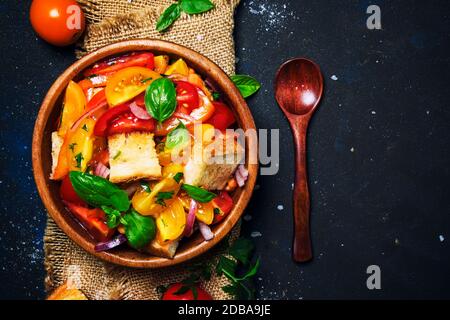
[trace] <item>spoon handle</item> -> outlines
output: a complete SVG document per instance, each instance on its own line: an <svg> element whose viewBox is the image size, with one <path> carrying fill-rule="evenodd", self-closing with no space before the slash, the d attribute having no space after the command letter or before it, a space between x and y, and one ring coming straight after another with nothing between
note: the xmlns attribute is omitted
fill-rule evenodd
<svg viewBox="0 0 450 320"><path fill-rule="evenodd" d="M293 260L297 262L305 262L312 259L312 254L310 234L310 224L309 220L310 210L310 202L308 186L306 162L306 136L310 116L302 116L300 117L296 117L294 121L291 121L296 152L295 178L295 182L293 198L294 220L295 230L294 228Z"/></svg>

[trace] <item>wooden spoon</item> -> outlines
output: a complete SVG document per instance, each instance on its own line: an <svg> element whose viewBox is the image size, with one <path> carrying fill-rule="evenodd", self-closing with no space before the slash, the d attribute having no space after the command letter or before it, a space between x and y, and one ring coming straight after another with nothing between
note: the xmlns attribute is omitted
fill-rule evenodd
<svg viewBox="0 0 450 320"><path fill-rule="evenodd" d="M309 121L321 98L323 91L323 77L317 64L305 58L296 58L286 62L278 69L275 80L275 96L278 103L288 120L291 126L293 133L296 152L296 171L294 192L293 196L294 216L295 230L294 228L293 260L299 262L304 262L309 261L312 257L309 220L310 203L308 187L306 163L306 138Z"/></svg>

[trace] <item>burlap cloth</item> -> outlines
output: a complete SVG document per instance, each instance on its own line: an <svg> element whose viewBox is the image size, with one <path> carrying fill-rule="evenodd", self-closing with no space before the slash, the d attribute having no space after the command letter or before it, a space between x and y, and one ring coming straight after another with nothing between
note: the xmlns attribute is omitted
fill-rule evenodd
<svg viewBox="0 0 450 320"><path fill-rule="evenodd" d="M77 52L78 57L104 46L121 40L141 38L157 38L171 41L191 48L205 55L221 66L226 73L233 74L235 65L234 44L232 35L234 24L233 18L234 10L240 0L213 0L216 8L206 13L193 16L182 15L168 32L161 34L155 30L155 23L160 14L174 0L79 0L87 17L87 30L83 42ZM160 269L135 269L116 266L102 261L85 252L68 238L49 216L44 239L46 278L46 287L50 291L69 280L85 293L89 299L160 299L155 287L180 281L190 274L186 264ZM225 277L218 277L213 274L210 281L203 283L204 288L211 293L214 299L230 299L231 297L222 291L221 287L229 283ZM213 250L189 263L205 261L214 262L225 246L219 244ZM231 231L230 242L239 237L239 224Z"/></svg>

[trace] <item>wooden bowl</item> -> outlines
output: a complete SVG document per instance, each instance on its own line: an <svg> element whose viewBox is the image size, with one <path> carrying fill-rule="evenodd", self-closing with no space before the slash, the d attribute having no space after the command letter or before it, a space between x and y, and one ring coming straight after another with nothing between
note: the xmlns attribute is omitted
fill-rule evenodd
<svg viewBox="0 0 450 320"><path fill-rule="evenodd" d="M222 96L232 109L235 114L239 127L245 130L250 129L255 129L254 121L246 103L228 76L212 61L198 53L185 47L169 42L157 40L132 40L117 43L104 47L80 59L67 69L53 84L47 94L41 106L35 125L32 144L32 159L34 176L40 196L50 215L60 228L76 243L90 253L106 261L123 266L143 268L158 268L177 264L196 257L210 249L224 238L238 221L250 199L256 181L258 165L248 163L249 150L256 150L257 141L246 138L246 159L249 176L245 186L235 191L233 198L235 203L234 207L227 217L220 223L212 227L215 237L206 243L198 232L188 239L182 241L173 259L157 257L142 253L126 246L119 247L110 251L100 252L95 252L94 247L96 243L65 208L59 196L59 183L49 179L51 168L51 134L55 129L56 120L60 112L65 89L71 79L78 80L81 72L98 61L108 57L134 51L148 50L156 54L167 54L172 58L181 57L201 75L209 78L213 85L221 91Z"/></svg>

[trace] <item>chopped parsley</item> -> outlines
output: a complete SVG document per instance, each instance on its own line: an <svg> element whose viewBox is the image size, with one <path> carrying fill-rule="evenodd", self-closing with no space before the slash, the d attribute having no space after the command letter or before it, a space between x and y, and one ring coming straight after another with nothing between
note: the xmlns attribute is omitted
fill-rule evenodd
<svg viewBox="0 0 450 320"><path fill-rule="evenodd" d="M156 197L156 203L162 206L166 206L165 201L163 200L167 200L172 198L174 194L174 192L159 192Z"/></svg>
<svg viewBox="0 0 450 320"><path fill-rule="evenodd" d="M180 182L183 177L183 173L182 172L178 172L173 178L177 183L181 183Z"/></svg>
<svg viewBox="0 0 450 320"><path fill-rule="evenodd" d="M220 215L221 213L220 209L218 208L214 208L214 210L213 210L215 215Z"/></svg>
<svg viewBox="0 0 450 320"><path fill-rule="evenodd" d="M76 168L82 169L81 168L81 164L84 159L83 155L81 154L83 153L77 153L79 154L75 155L75 160L77 163Z"/></svg>
<svg viewBox="0 0 450 320"><path fill-rule="evenodd" d="M216 92L214 92L213 91L212 96L215 102L216 101L221 98L219 97L221 96L220 93Z"/></svg>
<svg viewBox="0 0 450 320"><path fill-rule="evenodd" d="M74 149L77 144L78 143L72 143L69 145L69 149L73 152L74 152Z"/></svg>
<svg viewBox="0 0 450 320"><path fill-rule="evenodd" d="M113 160L115 160L123 153L119 150L113 158Z"/></svg>
<svg viewBox="0 0 450 320"><path fill-rule="evenodd" d="M84 124L82 128L84 130L87 132L88 132L88 128L86 124Z"/></svg>
<svg viewBox="0 0 450 320"><path fill-rule="evenodd" d="M151 189L148 183L144 182L141 182L141 186L145 192L150 193L151 193Z"/></svg>
<svg viewBox="0 0 450 320"><path fill-rule="evenodd" d="M142 82L140 83L147 83L145 82L149 81L153 80L153 77L149 77L140 81Z"/></svg>

